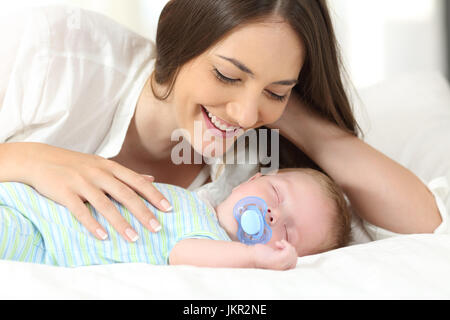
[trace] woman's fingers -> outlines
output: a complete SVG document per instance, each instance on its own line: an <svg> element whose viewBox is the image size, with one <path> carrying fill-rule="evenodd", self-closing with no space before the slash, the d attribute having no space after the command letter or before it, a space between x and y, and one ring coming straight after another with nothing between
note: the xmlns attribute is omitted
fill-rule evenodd
<svg viewBox="0 0 450 320"><path fill-rule="evenodd" d="M110 169L114 176L125 183L131 188L137 192L153 205L162 211L167 212L172 210L172 206L159 190L157 190L148 177L137 173L112 161L111 162L111 167Z"/></svg>
<svg viewBox="0 0 450 320"><path fill-rule="evenodd" d="M138 238L138 234L121 214L111 200L100 190L93 186L85 186L83 196L112 226L121 236L131 242L135 242ZM88 219L82 215L81 217L74 213L83 225L87 225L82 222L82 219ZM84 214L81 211L80 214ZM92 223L89 220L88 223ZM96 229L95 232L98 233Z"/></svg>
<svg viewBox="0 0 450 320"><path fill-rule="evenodd" d="M145 174L141 175L144 176L148 181L152 183L153 181L154 183L155 178L154 177L149 175L143 175Z"/></svg>
<svg viewBox="0 0 450 320"><path fill-rule="evenodd" d="M152 183L154 180L154 176L142 175L138 174L133 171L114 162L108 160L106 170L107 174L101 174L91 182L85 181L76 192L83 199L89 202L112 226L119 234L127 240L133 242L138 239L138 234L120 213L114 203L106 194L110 195L113 199L121 204L128 209L130 213L136 217L146 228L153 232L157 232L162 228L154 214L145 204L143 200L139 197L138 193L145 197L149 202L162 211L166 211L171 210L171 207L164 206L164 200L168 203L164 196L155 187ZM96 236L101 235L103 230L97 228L93 230L92 220L88 218L79 210L81 219L75 214L77 218L82 224L89 223L91 232L96 232Z"/></svg>
<svg viewBox="0 0 450 320"><path fill-rule="evenodd" d="M98 240L104 240L108 238L108 236L104 228L100 224L92 215L89 209L77 195L72 194L67 196L66 197L66 203L62 205L64 205L75 217L81 224L87 228L89 232L93 234Z"/></svg>
<svg viewBox="0 0 450 320"><path fill-rule="evenodd" d="M103 180L103 185L98 185L101 189L123 205L148 229L154 232L158 232L161 228L161 226L154 214L145 204L143 200L137 195L135 191L125 184L118 180L113 177L109 177L111 178Z"/></svg>

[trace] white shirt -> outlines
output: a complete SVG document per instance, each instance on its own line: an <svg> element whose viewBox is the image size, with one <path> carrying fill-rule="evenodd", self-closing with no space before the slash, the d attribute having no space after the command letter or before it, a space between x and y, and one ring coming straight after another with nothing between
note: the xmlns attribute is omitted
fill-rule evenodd
<svg viewBox="0 0 450 320"><path fill-rule="evenodd" d="M139 96L145 83L153 69L155 51L154 43L132 32L105 16L93 12L62 6L51 6L31 9L2 19L0 25L2 43L0 56L0 142L40 142L63 148L86 153L96 154L106 158L114 157L120 150L123 142Z"/></svg>

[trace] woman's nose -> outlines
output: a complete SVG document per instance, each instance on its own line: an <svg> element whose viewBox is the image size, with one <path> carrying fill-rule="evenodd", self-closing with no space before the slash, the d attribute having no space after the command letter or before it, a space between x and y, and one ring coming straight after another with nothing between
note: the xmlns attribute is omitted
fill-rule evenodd
<svg viewBox="0 0 450 320"><path fill-rule="evenodd" d="M239 100L241 101L236 101L228 103L227 108L227 112L228 116L235 120L239 126L245 129L250 128L255 126L259 119L259 109L257 101Z"/></svg>

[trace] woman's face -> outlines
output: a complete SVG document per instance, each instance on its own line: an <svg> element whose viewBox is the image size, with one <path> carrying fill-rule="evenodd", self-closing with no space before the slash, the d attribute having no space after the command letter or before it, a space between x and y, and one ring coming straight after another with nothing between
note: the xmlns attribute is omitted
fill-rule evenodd
<svg viewBox="0 0 450 320"><path fill-rule="evenodd" d="M304 61L305 53L302 41L288 23L273 20L262 23L254 23L237 28L218 43L199 56L182 66L179 72L173 91L174 116L179 128L185 129L190 143L197 152L207 157L220 157L244 131L272 123L280 118L285 108L292 89L295 85Z"/></svg>

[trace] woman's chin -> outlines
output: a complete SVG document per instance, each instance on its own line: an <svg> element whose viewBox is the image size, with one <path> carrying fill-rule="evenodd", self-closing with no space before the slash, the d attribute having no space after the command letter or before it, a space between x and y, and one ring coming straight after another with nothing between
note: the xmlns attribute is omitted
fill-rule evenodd
<svg viewBox="0 0 450 320"><path fill-rule="evenodd" d="M220 139L212 141L203 141L202 145L200 146L193 145L193 149L199 154L203 156L206 159L212 159L223 158L224 154L231 150L235 142L236 138L229 138L231 139L222 140Z"/></svg>

